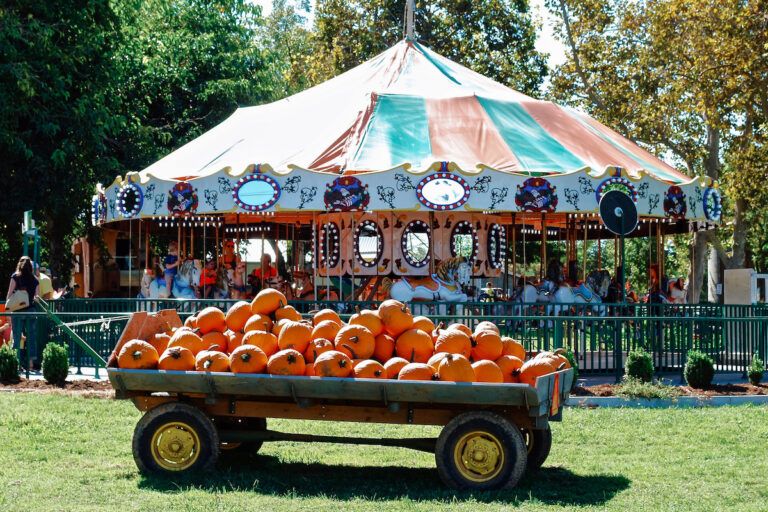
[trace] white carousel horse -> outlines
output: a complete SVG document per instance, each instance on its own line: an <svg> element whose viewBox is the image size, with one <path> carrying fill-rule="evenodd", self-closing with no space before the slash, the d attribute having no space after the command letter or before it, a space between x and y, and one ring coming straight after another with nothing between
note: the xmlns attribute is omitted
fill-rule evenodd
<svg viewBox="0 0 768 512"><path fill-rule="evenodd" d="M147 296L144 298L161 299L165 299L170 297L170 294L167 289L166 284L164 277L162 275L159 277L153 277L148 287L149 291Z"/></svg>
<svg viewBox="0 0 768 512"><path fill-rule="evenodd" d="M471 277L471 267L463 257L453 257L439 263L434 274L430 276L420 277L403 277L393 283L389 291L390 297L405 303L415 300L428 301L455 302L467 302L468 298L467 294L463 292L463 287L469 284Z"/></svg>
<svg viewBox="0 0 768 512"><path fill-rule="evenodd" d="M200 260L195 260L187 259L180 265L173 282L173 293L174 297L179 298L193 299L197 297L196 289L198 288L200 282L200 278L202 274L202 266Z"/></svg>
<svg viewBox="0 0 768 512"><path fill-rule="evenodd" d="M514 310L516 315L529 314L532 306L537 303L542 303L547 304L555 302L555 293L564 281L562 266L558 260L553 259L548 263L546 275L540 285L536 286L528 282L524 282L523 286L517 288L514 293L511 301L516 304ZM526 307L526 311L522 310Z"/></svg>
<svg viewBox="0 0 768 512"><path fill-rule="evenodd" d="M571 304L593 304L598 305L602 303L608 292L611 282L610 273L606 270L595 270L587 275L585 282L576 287L571 287L567 285L561 285L554 294L554 303ZM560 314L561 311L567 310L567 306L555 307L555 314ZM604 308L597 306L592 311L602 314Z"/></svg>

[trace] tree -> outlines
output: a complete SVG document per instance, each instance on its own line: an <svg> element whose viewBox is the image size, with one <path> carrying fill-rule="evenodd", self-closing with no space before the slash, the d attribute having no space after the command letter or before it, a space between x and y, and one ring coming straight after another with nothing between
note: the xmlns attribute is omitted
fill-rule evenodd
<svg viewBox="0 0 768 512"><path fill-rule="evenodd" d="M692 241L693 264L690 271L695 278L689 287L689 300L698 300L702 286L708 241L712 243L724 265L733 268L744 266L749 229L749 210L762 206L755 189L745 190L735 183L757 185L766 168L754 152L762 152L768 89L768 55L764 52L768 41L768 19L759 2L692 0L662 0L654 2L635 2L627 0L547 0L548 7L559 16L561 35L569 51L568 60L554 73L552 92L554 98L583 108L607 124L619 128L626 136L658 153L672 154L691 176L706 175L725 184L732 218L727 248L713 232L696 232ZM724 163L732 159L739 162L724 169L733 171L733 180L723 173Z"/></svg>
<svg viewBox="0 0 768 512"><path fill-rule="evenodd" d="M546 61L544 56L535 50L535 27L526 2L503 0L432 0L416 2L415 18L416 38L435 51L476 71L527 94L536 96L546 74ZM312 39L316 54L310 65L310 78L317 83L349 69L385 50L403 38L403 25L405 0L317 0Z"/></svg>

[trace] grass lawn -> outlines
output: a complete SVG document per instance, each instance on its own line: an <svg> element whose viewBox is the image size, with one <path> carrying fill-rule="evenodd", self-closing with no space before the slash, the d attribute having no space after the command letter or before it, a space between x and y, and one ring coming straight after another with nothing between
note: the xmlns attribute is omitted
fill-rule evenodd
<svg viewBox="0 0 768 512"><path fill-rule="evenodd" d="M768 408L755 407L726 407L714 409L660 410L566 410L563 424L554 424L554 450L541 472L527 476L516 490L502 493L464 494L445 489L437 477L433 455L404 449L320 444L269 443L249 464L242 462L184 482L140 476L134 464L130 449L133 428L140 415L129 402L48 395L2 393L0 399L0 511L174 510L227 511L365 510L380 511L417 510L549 510L556 509L713 511L718 510L768 510ZM294 422L272 420L270 428L322 434L380 436L437 436L438 428L389 426L350 423Z"/></svg>

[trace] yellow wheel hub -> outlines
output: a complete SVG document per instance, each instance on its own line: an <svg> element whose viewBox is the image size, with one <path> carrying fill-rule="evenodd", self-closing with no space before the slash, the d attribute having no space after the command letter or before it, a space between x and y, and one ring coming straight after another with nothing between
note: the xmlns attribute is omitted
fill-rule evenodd
<svg viewBox="0 0 768 512"><path fill-rule="evenodd" d="M496 477L500 472L504 464L504 453L500 441L494 436L486 432L475 431L464 435L455 446L454 453L454 458L456 466L464 477L475 482L486 482Z"/></svg>
<svg viewBox="0 0 768 512"><path fill-rule="evenodd" d="M179 422L172 422L160 426L153 435L151 443L151 451L154 461L162 468L169 471L182 471L192 466L197 460L200 454L200 440L195 430L185 423Z"/></svg>

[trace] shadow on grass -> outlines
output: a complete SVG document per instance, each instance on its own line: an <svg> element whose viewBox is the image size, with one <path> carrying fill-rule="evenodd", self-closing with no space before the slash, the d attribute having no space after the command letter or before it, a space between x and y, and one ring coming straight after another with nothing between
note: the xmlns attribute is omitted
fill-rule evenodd
<svg viewBox="0 0 768 512"><path fill-rule="evenodd" d="M435 468L421 468L331 465L320 463L287 463L274 456L257 455L249 461L236 460L227 465L220 464L215 477L204 475L172 479L160 476L142 476L138 487L168 492L181 492L191 489L218 491L250 491L263 494L311 497L320 496L341 500L354 499L387 500L405 498L416 500L431 500L444 502L465 501L518 503L533 500L549 504L572 505L603 505L629 486L631 480L619 475L577 475L565 469L544 467L537 472L525 476L516 489L505 491L483 492L464 492L446 488L439 478Z"/></svg>

